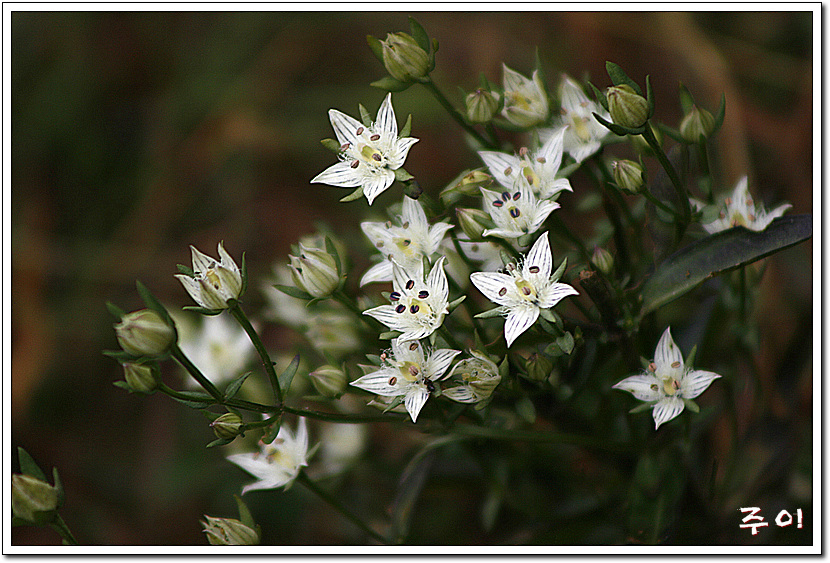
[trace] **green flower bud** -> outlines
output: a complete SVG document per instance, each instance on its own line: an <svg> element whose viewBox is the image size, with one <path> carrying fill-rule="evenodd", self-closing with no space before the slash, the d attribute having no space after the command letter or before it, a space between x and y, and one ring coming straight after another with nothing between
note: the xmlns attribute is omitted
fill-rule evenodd
<svg viewBox="0 0 830 563"><path fill-rule="evenodd" d="M345 373L340 369L327 364L308 374L313 385L320 394L327 397L338 397L345 391L347 383L347 378Z"/></svg>
<svg viewBox="0 0 830 563"><path fill-rule="evenodd" d="M124 370L125 380L132 391L147 394L152 393L158 386L159 381L153 368L147 365L130 362L122 364Z"/></svg>
<svg viewBox="0 0 830 563"><path fill-rule="evenodd" d="M492 120L499 106L499 99L498 94L479 88L467 96L465 102L466 104L467 116L470 122L475 123L486 123Z"/></svg>
<svg viewBox="0 0 830 563"><path fill-rule="evenodd" d="M210 425L212 428L216 437L220 439L232 439L239 435L244 425L242 420L236 413L227 412L215 419Z"/></svg>
<svg viewBox="0 0 830 563"><path fill-rule="evenodd" d="M296 257L292 255L289 256L292 277L296 286L316 298L328 297L338 287L340 280L337 269L335 258L322 249L306 246L300 243L300 256Z"/></svg>
<svg viewBox="0 0 830 563"><path fill-rule="evenodd" d="M45 524L54 520L59 503L60 496L57 488L41 480L27 474L13 474L12 479L12 489L11 502L14 515L27 521L38 524Z"/></svg>
<svg viewBox="0 0 830 563"><path fill-rule="evenodd" d="M691 111L682 119L680 126L680 132L683 139L690 143L694 143L698 141L701 135L708 138L714 130L715 126L715 120L712 114L706 110L693 106Z"/></svg>
<svg viewBox="0 0 830 563"><path fill-rule="evenodd" d="M648 101L642 96L637 94L632 87L626 84L622 84L613 87L609 87L606 93L609 111L614 123L628 128L635 129L644 125L648 119L649 115L649 110Z"/></svg>
<svg viewBox="0 0 830 563"><path fill-rule="evenodd" d="M553 369L553 362L543 355L534 353L526 361L526 367L529 379L540 382L546 380L550 375Z"/></svg>
<svg viewBox="0 0 830 563"><path fill-rule="evenodd" d="M116 335L120 346L127 352L136 356L158 356L168 351L175 341L175 330L157 313L147 308L124 315L119 323L115 325Z"/></svg>
<svg viewBox="0 0 830 563"><path fill-rule="evenodd" d="M465 234L473 241L479 241L483 239L482 234L485 229L495 228L495 226L490 216L482 210L478 209L461 208L457 208L456 211L460 227Z"/></svg>
<svg viewBox="0 0 830 563"><path fill-rule="evenodd" d="M613 269L614 262L611 254L606 250L598 246L595 246L591 259L592 264L601 272L606 275L610 275Z"/></svg>
<svg viewBox="0 0 830 563"><path fill-rule="evenodd" d="M388 34L386 40L381 42L384 65L391 76L402 82L409 82L425 78L429 71L429 54L421 48L413 37L403 32Z"/></svg>
<svg viewBox="0 0 830 563"><path fill-rule="evenodd" d="M642 191L645 185L645 176L643 168L639 163L629 160L620 160L612 163L614 178L617 185L621 190L630 194L636 194Z"/></svg>
<svg viewBox="0 0 830 563"><path fill-rule="evenodd" d="M257 545L260 541L260 532L257 525L257 529L252 528L244 524L240 520L229 518L216 518L205 515L206 520L202 524L208 540L211 545Z"/></svg>

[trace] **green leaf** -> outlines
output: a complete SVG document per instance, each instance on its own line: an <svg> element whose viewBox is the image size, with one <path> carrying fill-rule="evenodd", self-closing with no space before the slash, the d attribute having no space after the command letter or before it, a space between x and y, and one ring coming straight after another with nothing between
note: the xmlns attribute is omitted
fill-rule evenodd
<svg viewBox="0 0 830 563"><path fill-rule="evenodd" d="M769 255L808 239L812 236L812 216L806 214L781 217L774 220L764 231L754 232L742 227L736 227L708 236L685 247L669 257L658 266L650 278L645 282L642 292L643 305L640 314L642 316L679 297L711 277L756 261Z"/></svg>
<svg viewBox="0 0 830 563"><path fill-rule="evenodd" d="M214 316L218 315L222 313L224 309L209 309L199 306L185 306L181 308L184 310L196 312L206 316Z"/></svg>
<svg viewBox="0 0 830 563"><path fill-rule="evenodd" d="M213 441L207 444L205 448L211 448L213 447L226 445L231 443L235 438L220 438Z"/></svg>
<svg viewBox="0 0 830 563"><path fill-rule="evenodd" d="M380 40L370 35L367 35L367 43L376 57L380 62L383 62L383 50L382 45Z"/></svg>
<svg viewBox="0 0 830 563"><path fill-rule="evenodd" d="M252 372L246 372L233 380L226 388L224 395L226 400L232 399L238 392L245 380L250 376Z"/></svg>
<svg viewBox="0 0 830 563"><path fill-rule="evenodd" d="M565 332L564 334L556 339L556 343L562 351L566 354L570 354L573 350L575 345L573 335L569 332Z"/></svg>
<svg viewBox="0 0 830 563"><path fill-rule="evenodd" d="M136 280L136 286L140 296L144 302L148 309L152 310L159 314L171 327L174 327L173 321L165 308L140 281Z"/></svg>
<svg viewBox="0 0 830 563"><path fill-rule="evenodd" d="M256 524L249 509L240 496L234 495L237 505L240 518L239 519L242 523L251 528L255 528Z"/></svg>
<svg viewBox="0 0 830 563"><path fill-rule="evenodd" d="M112 303L108 301L106 302L106 306L110 313L114 316L119 320L126 314L124 311Z"/></svg>
<svg viewBox="0 0 830 563"><path fill-rule="evenodd" d="M22 447L18 447L19 462L22 473L40 480L44 482L48 482L46 476L28 452L25 451Z"/></svg>
<svg viewBox="0 0 830 563"><path fill-rule="evenodd" d="M629 85L638 95L643 96L642 91L638 84L634 81L624 72L620 66L612 62L608 61L606 63L606 70L614 85L617 86L621 84Z"/></svg>
<svg viewBox="0 0 830 563"><path fill-rule="evenodd" d="M422 25L411 16L408 17L411 34L418 44L426 53L430 53L430 40L428 35Z"/></svg>
<svg viewBox="0 0 830 563"><path fill-rule="evenodd" d="M276 421L263 436L262 440L265 444L269 444L273 442L279 432L282 420L282 415Z"/></svg>
<svg viewBox="0 0 830 563"><path fill-rule="evenodd" d="M280 284L274 284L274 287L278 290L290 296L301 299L306 300L310 300L314 298L308 293L298 288L291 286Z"/></svg>
<svg viewBox="0 0 830 563"><path fill-rule="evenodd" d="M413 83L409 82L402 82L390 76L386 76L371 83L370 85L377 88L391 92L400 92L405 90Z"/></svg>
<svg viewBox="0 0 830 563"><path fill-rule="evenodd" d="M607 98L597 87L593 85L594 84L590 82L588 83L592 90L595 96L596 100L604 109L607 113L609 110Z"/></svg>
<svg viewBox="0 0 830 563"><path fill-rule="evenodd" d="M198 391L178 391L176 396L172 396L173 399L191 408L202 409L207 407L216 402L209 394Z"/></svg>
<svg viewBox="0 0 830 563"><path fill-rule="evenodd" d="M358 199L363 196L363 186L359 186L350 194L344 197L339 200L341 202L349 202Z"/></svg>
<svg viewBox="0 0 830 563"><path fill-rule="evenodd" d="M300 363L300 357L297 353L285 369L278 377L280 388L284 396L287 394Z"/></svg>

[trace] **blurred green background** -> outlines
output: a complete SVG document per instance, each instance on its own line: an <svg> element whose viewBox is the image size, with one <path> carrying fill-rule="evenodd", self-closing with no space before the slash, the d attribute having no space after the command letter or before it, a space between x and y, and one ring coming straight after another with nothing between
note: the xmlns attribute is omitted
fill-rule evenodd
<svg viewBox="0 0 830 563"><path fill-rule="evenodd" d="M235 258L245 251L252 280L268 275L273 262L287 262L289 246L323 219L348 241L360 241L358 226L366 203L337 204L346 192L308 181L334 161L318 140L332 135L326 111L333 107L356 116L358 102L375 112L385 93L368 85L386 73L366 45L365 36L407 30L407 13L13 12L12 17L12 449L22 445L47 471L58 466L68 495L62 516L83 544L206 544L197 520L204 515L236 517L232 496L249 478L223 460L220 449L203 449L213 438L203 416L158 394L143 399L111 385L122 377L120 366L100 351L117 348L106 300L132 311L142 306L133 286L138 278L167 304L191 304L174 275L177 263L189 264L189 243L212 255L220 239ZM412 13L440 43L434 78L454 102L477 86L479 73L500 84L502 62L527 75L532 71L537 46L552 90L560 71L606 86L605 60L615 61L639 82L650 73L657 100L657 118L675 127L681 118L676 86L682 80L700 104L714 111L723 92L728 106L716 164L721 194L747 173L752 191L769 205L788 200L794 213L812 213L813 42L811 13L548 13ZM767 520L774 519L773 507L809 509L812 481L812 243L808 241L770 259L758 303L761 349L750 361L760 379L746 378L737 430L747 451L746 502L768 503ZM484 533L478 523L478 484L465 481L463 458L422 499L410 539L415 543L553 543L626 541L599 516L596 531L572 530L566 514L557 530L540 531L529 524L522 534ZM481 165L460 131L425 90L415 87L393 96L400 123L412 112L415 144L405 166L433 196L462 169ZM270 543L297 544L361 542L360 533L299 487L247 498ZM367 514L384 514L393 496L397 470L412 454L409 438L389 446L386 428L373 430L373 446L338 489L345 500ZM705 543L753 543L736 513L700 537ZM13 544L57 545L60 539L50 529L16 528ZM772 529L766 539L809 544L813 530ZM291 349L290 334L269 325L264 334L273 348ZM601 464L592 453L579 460L589 488ZM522 512L512 511L505 529L521 528ZM547 459L528 461L529 476ZM399 196L383 195L378 211ZM710 446L725 449L726 437ZM532 493L533 480L521 483Z"/></svg>

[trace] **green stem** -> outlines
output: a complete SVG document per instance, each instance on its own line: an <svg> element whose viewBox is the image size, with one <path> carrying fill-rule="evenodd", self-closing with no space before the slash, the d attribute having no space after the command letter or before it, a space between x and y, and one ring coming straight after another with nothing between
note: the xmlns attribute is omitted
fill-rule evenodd
<svg viewBox="0 0 830 563"><path fill-rule="evenodd" d="M668 175L675 189L679 203L683 212L682 216L683 222L681 232L685 230L685 226L690 222L691 212L688 194L686 192L675 169L663 151L654 134L650 123L647 122L644 131L642 135L656 155L661 165Z"/></svg>
<svg viewBox="0 0 830 563"><path fill-rule="evenodd" d="M79 545L77 541L72 534L67 525L60 515L57 515L55 521L50 524L50 525L61 537L66 545Z"/></svg>
<svg viewBox="0 0 830 563"><path fill-rule="evenodd" d="M284 405L283 410L288 413L300 416L322 420L330 422L350 424L382 422L395 422L403 420L403 418L385 415L360 415L332 413L311 410L303 408L295 408Z"/></svg>
<svg viewBox="0 0 830 563"><path fill-rule="evenodd" d="M454 349L459 350L463 350L460 344L443 324L439 327L438 332L450 346Z"/></svg>
<svg viewBox="0 0 830 563"><path fill-rule="evenodd" d="M218 399L213 399L217 402L215 403L208 399L201 399L175 390L160 382L158 390L172 398L192 402L204 402L207 407L214 404L237 408L245 410L263 413L269 413L280 412L279 406L267 405L236 399L225 400L224 398Z"/></svg>
<svg viewBox="0 0 830 563"><path fill-rule="evenodd" d="M452 429L453 434L476 438L511 441L520 441L540 443L556 443L573 445L592 448L614 452L627 452L631 450L629 445L608 442L604 440L589 437L563 433L515 430L511 430L462 424L455 424Z"/></svg>
<svg viewBox="0 0 830 563"><path fill-rule="evenodd" d="M345 507L342 503L326 491L322 489L308 477L302 470L298 475L296 480L331 506L359 528L365 532L378 542L384 545L389 545L388 540L373 530L362 520Z"/></svg>
<svg viewBox="0 0 830 563"><path fill-rule="evenodd" d="M283 404L283 395L279 380L274 368L274 364L263 344L258 334L251 324L238 302L235 302L228 310L248 335L251 341L259 355L262 363L271 383L275 398L278 404Z"/></svg>
<svg viewBox="0 0 830 563"><path fill-rule="evenodd" d="M679 213L674 209L670 207L661 201L652 194L648 189L644 189L641 193L653 204L661 209L667 213L678 219L682 219Z"/></svg>
<svg viewBox="0 0 830 563"><path fill-rule="evenodd" d="M351 312L373 332L377 332L377 326L373 325L369 317L363 314L355 302L351 299L341 290L336 290L331 296L345 307Z"/></svg>
<svg viewBox="0 0 830 563"><path fill-rule="evenodd" d="M492 142L485 139L479 132L466 122L464 118L453 106L430 78L426 82L422 83L433 95L439 103L443 106L453 119L479 143L484 147L497 150L498 146Z"/></svg>
<svg viewBox="0 0 830 563"><path fill-rule="evenodd" d="M223 403L224 399L223 395L201 372L186 356L176 343L172 346L171 353L172 357L185 369L189 372L204 389L219 403Z"/></svg>

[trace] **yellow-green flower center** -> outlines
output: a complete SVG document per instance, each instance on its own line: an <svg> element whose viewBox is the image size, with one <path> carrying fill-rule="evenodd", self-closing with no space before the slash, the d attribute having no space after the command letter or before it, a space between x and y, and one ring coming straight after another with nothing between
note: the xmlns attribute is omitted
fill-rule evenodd
<svg viewBox="0 0 830 563"><path fill-rule="evenodd" d="M413 382L417 380L420 373L420 367L415 363L410 361L406 361L399 365L399 370L403 378L410 382Z"/></svg>
<svg viewBox="0 0 830 563"><path fill-rule="evenodd" d="M663 378L663 389L666 395L671 396L675 395L680 388L680 383L675 379L671 377Z"/></svg>

